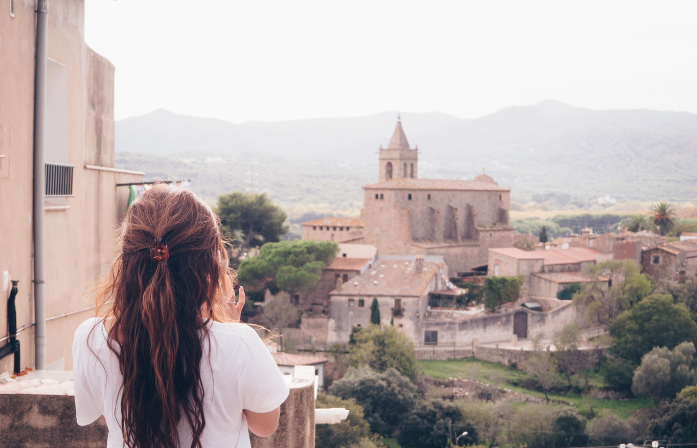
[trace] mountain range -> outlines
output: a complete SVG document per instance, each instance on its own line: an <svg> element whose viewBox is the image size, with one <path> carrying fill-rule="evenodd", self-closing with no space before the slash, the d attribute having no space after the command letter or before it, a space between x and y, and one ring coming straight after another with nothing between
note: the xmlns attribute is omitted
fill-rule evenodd
<svg viewBox="0 0 697 448"><path fill-rule="evenodd" d="M511 187L513 199L526 202L536 193L554 193L586 199L608 195L616 199L690 201L697 200L697 115L681 112L641 110L593 110L574 107L558 101L549 100L532 106L510 107L481 118L468 120L441 113L401 113L401 121L410 144L419 146L419 177L469 179L485 170L501 185ZM359 186L377 181L377 149L388 144L398 116L398 112L385 112L367 116L233 124L222 120L178 115L161 109L149 114L116 122L117 166L145 170L150 179L185 175L198 179L202 194L211 200L231 189L251 188L266 191L281 203L295 207L316 207L347 211L359 207L363 195Z"/></svg>

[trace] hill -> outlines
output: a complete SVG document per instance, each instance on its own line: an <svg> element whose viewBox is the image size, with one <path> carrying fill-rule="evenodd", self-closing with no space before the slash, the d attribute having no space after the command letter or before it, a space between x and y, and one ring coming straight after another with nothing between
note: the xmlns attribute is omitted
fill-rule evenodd
<svg viewBox="0 0 697 448"><path fill-rule="evenodd" d="M589 199L607 195L620 200L653 200L693 201L697 199L697 177L693 174L697 161L697 114L641 110L615 110L597 111L575 107L556 101L546 101L533 106L511 107L478 119L465 120L441 113L402 113L402 122L411 145L418 144L420 151L420 178L472 178L484 169L502 185L511 186L514 200L527 203L534 194L555 193L570 202L573 198ZM255 186L291 208L323 208L355 213L362 201L361 186L377 180L377 147L387 144L395 124L396 112L387 112L362 117L313 119L276 122L252 122L235 124L216 119L184 116L160 110L146 115L116 122L117 166L145 170L148 178L191 177L198 191L210 200L233 189Z"/></svg>

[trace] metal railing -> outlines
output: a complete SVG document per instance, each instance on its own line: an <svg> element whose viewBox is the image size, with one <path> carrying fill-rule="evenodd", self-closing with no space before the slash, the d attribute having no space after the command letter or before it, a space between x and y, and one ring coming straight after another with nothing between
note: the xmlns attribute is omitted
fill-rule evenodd
<svg viewBox="0 0 697 448"><path fill-rule="evenodd" d="M45 185L46 189L45 194L48 197L62 197L73 196L73 175L75 166L66 164L54 163L46 163L45 180Z"/></svg>

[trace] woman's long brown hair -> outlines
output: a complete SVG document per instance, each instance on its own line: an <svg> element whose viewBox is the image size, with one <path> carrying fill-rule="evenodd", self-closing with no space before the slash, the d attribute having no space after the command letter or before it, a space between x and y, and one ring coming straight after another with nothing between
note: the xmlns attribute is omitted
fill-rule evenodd
<svg viewBox="0 0 697 448"><path fill-rule="evenodd" d="M180 445L177 427L182 418L187 422L193 436L191 448L201 447L200 439L206 424L203 408L204 391L202 387L200 367L203 354L203 342L209 335L204 320L228 321L224 299L232 294L232 277L226 247L219 230L219 220L209 207L189 191L174 186L156 185L131 204L122 225L118 246L120 253L112 265L109 274L95 290L98 309L110 308L101 316L112 319L113 324L109 330L110 347L117 357L123 378L121 410L121 428L125 444L130 448L174 448ZM167 244L169 260L153 261L150 251L159 240Z"/></svg>

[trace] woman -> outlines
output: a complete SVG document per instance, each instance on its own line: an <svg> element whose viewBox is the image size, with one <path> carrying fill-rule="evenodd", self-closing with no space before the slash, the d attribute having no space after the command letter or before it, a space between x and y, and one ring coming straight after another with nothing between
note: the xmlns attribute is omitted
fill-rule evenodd
<svg viewBox="0 0 697 448"><path fill-rule="evenodd" d="M234 305L234 294L226 249L219 231L219 222L212 210L189 191L171 186L158 185L142 195L130 206L121 228L119 254L111 267L109 274L95 290L98 308L109 307L105 317L87 320L76 331L73 349L75 399L78 425L88 425L101 416L109 429L107 447L151 448L198 447L250 447L248 429L261 437L273 434L278 424L279 408L289 391L272 357L254 330L238 321L244 302L244 290L240 287L238 304Z"/></svg>

